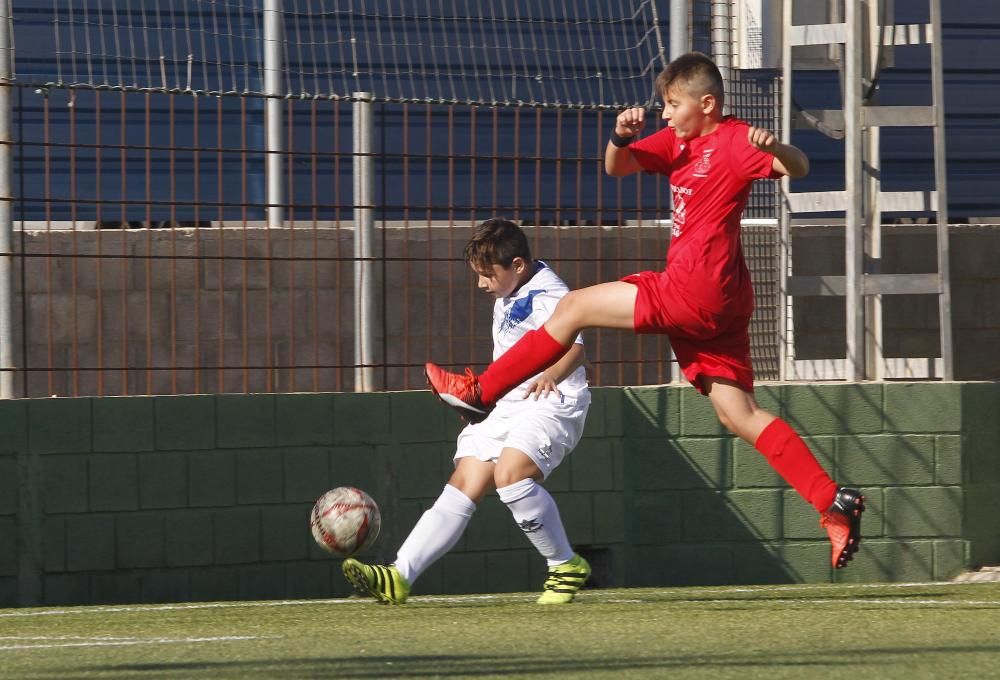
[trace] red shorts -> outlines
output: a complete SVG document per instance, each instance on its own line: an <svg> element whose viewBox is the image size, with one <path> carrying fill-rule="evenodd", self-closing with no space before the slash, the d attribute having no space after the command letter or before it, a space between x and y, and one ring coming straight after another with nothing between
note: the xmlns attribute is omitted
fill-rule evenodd
<svg viewBox="0 0 1000 680"><path fill-rule="evenodd" d="M734 381L747 392L753 392L753 374L750 351L749 326L753 308L752 303L719 312L708 311L692 301L684 293L683 287L674 283L664 269L663 271L645 271L623 277L622 281L636 285L638 289L634 312L634 328L636 333L654 333L667 335L685 378L704 395L705 389L700 376L720 377Z"/></svg>

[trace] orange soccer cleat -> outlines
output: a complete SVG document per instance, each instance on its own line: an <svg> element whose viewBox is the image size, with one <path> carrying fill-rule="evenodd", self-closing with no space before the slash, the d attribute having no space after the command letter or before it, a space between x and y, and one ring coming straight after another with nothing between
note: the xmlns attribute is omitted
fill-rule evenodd
<svg viewBox="0 0 1000 680"><path fill-rule="evenodd" d="M860 531L862 513L865 509L863 496L859 490L843 487L838 490L833 503L828 510L821 514L820 525L826 529L832 545L832 565L837 569L844 568L858 550L861 538Z"/></svg>
<svg viewBox="0 0 1000 680"><path fill-rule="evenodd" d="M479 383L471 369L467 368L464 374L458 374L447 371L428 361L425 365L425 376L433 392L446 404L450 406L458 412L462 418L472 423L477 423L485 419L492 409L484 406L481 400L481 392Z"/></svg>

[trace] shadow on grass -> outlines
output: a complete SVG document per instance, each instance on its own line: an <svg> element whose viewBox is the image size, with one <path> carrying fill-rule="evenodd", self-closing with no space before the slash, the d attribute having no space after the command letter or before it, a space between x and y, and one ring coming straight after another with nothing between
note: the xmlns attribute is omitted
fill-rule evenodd
<svg viewBox="0 0 1000 680"><path fill-rule="evenodd" d="M723 656L685 655L662 655L628 659L521 657L516 658L478 655L421 655L329 657L250 661L187 662L109 665L75 669L75 672L98 672L102 674L155 673L191 677L196 674L212 677L331 677L342 678L488 676L527 676L539 674L569 674L640 671L744 668L765 669L769 667L815 669L822 667L843 667L844 657L866 666L898 664L900 656L926 658L941 655L1000 652L1000 645L957 645L933 647L926 646L852 649L826 653L797 653L775 654L773 650L756 654L735 654Z"/></svg>

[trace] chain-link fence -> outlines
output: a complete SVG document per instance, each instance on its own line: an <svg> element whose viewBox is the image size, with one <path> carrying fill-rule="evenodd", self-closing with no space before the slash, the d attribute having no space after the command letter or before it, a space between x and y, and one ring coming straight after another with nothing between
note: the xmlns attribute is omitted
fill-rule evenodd
<svg viewBox="0 0 1000 680"><path fill-rule="evenodd" d="M652 80L665 62L660 3L637 0L612 6L597 0L549 7L515 0L453 12L403 11L394 3L369 3L363 12L347 3L285 2L279 33L263 24L277 3L184 1L170 4L77 0L48 7L14 1L12 26L17 53L13 95L17 396L351 390L355 385L357 338L358 262L371 264L376 315L365 331L374 342L375 388L423 388L421 367L428 358L450 366L482 365L490 358L490 302L479 297L460 253L474 223L500 214L524 224L537 257L547 260L574 288L612 279L637 270L662 267L669 240L669 192L661 177L605 177L602 153L614 114L622 105L651 102ZM776 377L777 245L772 187L753 194L743 241L759 296L751 337L759 376ZM586 335L593 384L648 384L672 379L667 340L597 330ZM355 92L372 92L369 156L375 165L370 205L360 205L355 191ZM763 76L729 82L734 111L764 124L773 117L774 80ZM372 215L374 251L359 258L355 249L359 207ZM265 56L270 43L279 45L281 88L269 91Z"/></svg>

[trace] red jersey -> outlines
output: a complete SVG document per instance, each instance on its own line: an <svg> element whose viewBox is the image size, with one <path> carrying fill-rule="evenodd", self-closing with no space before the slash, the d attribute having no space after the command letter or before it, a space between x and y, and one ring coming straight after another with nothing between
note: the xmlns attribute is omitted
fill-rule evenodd
<svg viewBox="0 0 1000 680"><path fill-rule="evenodd" d="M708 311L717 312L733 307L752 310L753 296L749 272L743 257L740 236L740 222L753 180L761 178L778 178L782 175L772 169L773 155L754 148L747 139L749 124L733 117L725 117L714 132L687 140L679 139L672 128L666 128L632 143L629 148L642 169L669 176L674 206L672 236L666 259L667 273L673 283L696 303Z"/></svg>

